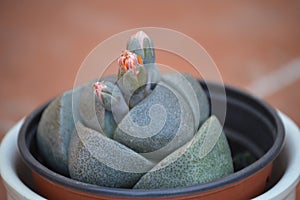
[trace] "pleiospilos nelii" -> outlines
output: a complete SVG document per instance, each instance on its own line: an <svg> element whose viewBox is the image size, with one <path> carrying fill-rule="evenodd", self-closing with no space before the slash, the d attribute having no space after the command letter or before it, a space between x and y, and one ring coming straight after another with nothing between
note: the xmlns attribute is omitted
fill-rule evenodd
<svg viewBox="0 0 300 200"><path fill-rule="evenodd" d="M52 101L43 113L37 131L37 140L39 152L50 168L57 172L83 182L109 187L143 189L174 188L209 182L223 177L233 173L233 167L230 149L221 125L216 116L210 116L210 104L204 91L196 79L191 75L177 72L161 74L155 60L155 54L152 41L144 32L140 31L129 39L127 47L118 60L118 75L105 77L92 81L66 92Z"/></svg>

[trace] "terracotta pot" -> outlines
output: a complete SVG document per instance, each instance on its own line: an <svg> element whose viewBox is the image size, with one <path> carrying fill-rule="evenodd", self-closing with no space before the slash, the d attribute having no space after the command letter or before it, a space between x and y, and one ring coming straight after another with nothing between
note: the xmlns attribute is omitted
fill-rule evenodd
<svg viewBox="0 0 300 200"><path fill-rule="evenodd" d="M225 88L226 92L226 96L223 95L221 86L210 83L201 83L206 91L212 105L218 109L213 109L212 113L222 119L224 113L220 111L223 106L227 105L226 115L224 127L232 152L233 159L243 152L249 152L252 157L256 157L256 161L238 170L236 164L234 173L226 177L208 183L179 188L171 189L141 190L111 188L98 186L79 182L63 176L52 171L46 166L36 150L36 131L42 112L48 104L43 105L27 117L20 131L18 139L18 146L22 157L32 172L37 193L49 199L109 199L171 199L202 199L206 200L219 199L247 199L252 198L264 192L272 169L272 164L274 160L278 155L282 148L285 134L282 123L276 111L263 102L243 92L228 86Z"/></svg>

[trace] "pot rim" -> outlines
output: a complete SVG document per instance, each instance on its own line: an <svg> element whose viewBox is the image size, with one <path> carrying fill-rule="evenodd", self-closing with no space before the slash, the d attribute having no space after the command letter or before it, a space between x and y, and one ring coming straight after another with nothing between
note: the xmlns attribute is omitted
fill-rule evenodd
<svg viewBox="0 0 300 200"><path fill-rule="evenodd" d="M113 188L94 185L77 181L59 174L49 169L40 163L29 151L26 138L27 130L31 128L33 120L40 118L42 112L51 101L46 103L35 110L26 118L20 130L18 137L18 147L22 158L29 167L29 168L50 181L81 192L108 196L130 198L142 198L169 197L186 195L190 195L201 192L207 192L237 183L261 170L273 162L280 152L284 143L285 133L283 124L278 114L273 108L263 101L257 98L234 87L226 85L225 88L227 99L229 93L234 97L238 96L247 102L252 102L264 110L264 114L269 115L276 126L277 132L277 136L271 148L259 159L250 165L234 173L220 179L215 180L211 182L200 184L184 187L165 189L153 189L149 190L141 189L133 189ZM211 88L219 88L219 84L200 81L201 85L206 84Z"/></svg>

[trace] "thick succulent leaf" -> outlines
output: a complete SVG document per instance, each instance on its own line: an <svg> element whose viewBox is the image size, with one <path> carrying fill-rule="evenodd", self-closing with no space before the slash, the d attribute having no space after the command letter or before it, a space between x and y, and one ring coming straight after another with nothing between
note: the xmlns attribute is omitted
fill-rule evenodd
<svg viewBox="0 0 300 200"><path fill-rule="evenodd" d="M146 64L141 67L139 72L137 75L138 83L139 81L138 86L140 88L135 88L135 90L132 95L129 99L129 107L131 108L138 104L140 102L150 94L152 90L150 89L153 88L154 88L156 84L160 81L160 73L158 68L156 64L152 63L153 64Z"/></svg>
<svg viewBox="0 0 300 200"><path fill-rule="evenodd" d="M128 40L126 49L136 54L141 56L143 60L144 58L144 51L141 46L138 40L139 39L132 37L134 38L131 38Z"/></svg>
<svg viewBox="0 0 300 200"><path fill-rule="evenodd" d="M126 103L130 106L128 107L133 107L147 96L147 91L145 90L148 82L148 73L146 69L142 66L138 66L140 67L138 69L139 73L135 75L133 71L128 71L119 79L117 83L124 96Z"/></svg>
<svg viewBox="0 0 300 200"><path fill-rule="evenodd" d="M139 73L137 74L137 78L139 87L142 87L146 85L148 80L148 72L144 66L139 66Z"/></svg>
<svg viewBox="0 0 300 200"><path fill-rule="evenodd" d="M181 146L192 139L195 132L194 125L194 120L191 108L185 101L181 95L175 90L163 83L158 83L157 85L150 95L133 108L128 113L119 124L115 132L114 137L115 140L129 147L135 151L141 153L149 159L159 161Z"/></svg>
<svg viewBox="0 0 300 200"><path fill-rule="evenodd" d="M137 77L134 73L133 71L129 70L121 77L119 79L117 83L124 96L126 103L128 104L129 101L134 92L140 87Z"/></svg>
<svg viewBox="0 0 300 200"><path fill-rule="evenodd" d="M107 137L112 138L113 138L113 135L117 126L116 119L115 120L115 116L111 111L107 111L106 109L105 113L104 126L103 130L104 128L104 133Z"/></svg>
<svg viewBox="0 0 300 200"><path fill-rule="evenodd" d="M131 188L140 178L144 174L152 168L154 164L132 150L94 130L85 127L81 124L77 122L75 131L71 139L69 147L69 169L71 178L84 182L102 186L124 188Z"/></svg>
<svg viewBox="0 0 300 200"><path fill-rule="evenodd" d="M75 102L73 107L77 112L78 110L79 114L77 117L77 120L81 121L84 125L90 128L98 131L102 133L104 132L103 127L104 129L105 115L105 109L102 105L99 99L95 94L93 90L93 83L95 82L89 82L81 87L78 93L75 94L76 104Z"/></svg>
<svg viewBox="0 0 300 200"><path fill-rule="evenodd" d="M96 84L96 90L99 93L95 92L95 87L94 89L94 93L97 93L98 98L102 100L101 101L106 110L111 111L113 106L114 108L118 103L119 105L120 100L122 100L124 99L122 94L120 90L115 83L107 81L102 81L94 84L94 88ZM100 87L104 87L102 88L100 90Z"/></svg>
<svg viewBox="0 0 300 200"><path fill-rule="evenodd" d="M111 111L106 110L102 104L99 99L95 94L93 88L94 80L83 85L77 88L76 89L73 95L74 100L73 104L73 108L74 112L75 122L78 121L82 122L84 125L99 132L104 133L106 136L111 137L116 127L116 123L115 120L114 115L111 114ZM108 76L101 80L106 80L112 82L116 81L116 76ZM112 111L116 113L116 110Z"/></svg>
<svg viewBox="0 0 300 200"><path fill-rule="evenodd" d="M37 135L37 144L40 152L47 163L53 170L65 175L68 175L67 155L70 138L74 130L74 122L81 121L91 127L105 132L107 136L112 137L113 134L116 127L116 124L110 111L105 111L93 93L93 83L96 81L92 81L67 92L58 97L50 103L43 113L38 126ZM116 80L116 76L107 76L104 80L114 81Z"/></svg>
<svg viewBox="0 0 300 200"><path fill-rule="evenodd" d="M230 174L233 173L233 167L230 149L226 139L225 135L219 122L215 116L212 116L203 124L193 139L188 143L171 154L159 163L139 180L139 182L133 187L136 189L147 189L172 188L190 186L195 184L204 183L218 179Z"/></svg>
<svg viewBox="0 0 300 200"><path fill-rule="evenodd" d="M109 133L112 134L111 130L115 130L111 127L112 125L115 129L115 123L117 123L121 121L124 116L128 113L129 109L129 108L125 100L121 91L118 86L114 83L109 81L102 81L94 84L95 88L95 92L101 104L105 109L105 123L103 128L105 133ZM112 124L107 124L108 120L112 122Z"/></svg>
<svg viewBox="0 0 300 200"><path fill-rule="evenodd" d="M148 84L154 84L158 83L161 79L161 77L159 69L157 65L158 64L152 63L148 64L144 64L144 66L148 73Z"/></svg>
<svg viewBox="0 0 300 200"><path fill-rule="evenodd" d="M189 104L191 106L196 123L195 124L195 128L198 129L201 124L207 119L209 115L210 109L209 103L206 95L201 86L197 80L189 74L176 72L174 73L163 74L162 79L162 80L182 94L185 99Z"/></svg>
<svg viewBox="0 0 300 200"><path fill-rule="evenodd" d="M155 63L155 54L152 40L149 39L151 38L144 38L143 43L144 54L143 61L144 64L153 63Z"/></svg>
<svg viewBox="0 0 300 200"><path fill-rule="evenodd" d="M200 111L200 125L205 121L207 120L210 114L210 106L209 101L206 94L203 89L199 83L194 77L189 74L185 73L181 74L187 79L193 88L197 97L199 105Z"/></svg>
<svg viewBox="0 0 300 200"><path fill-rule="evenodd" d="M155 63L155 55L154 46L152 41L151 38L144 33L142 32L140 32L140 33L130 38L127 43L127 47L126 49L136 54L141 56L143 60L143 64Z"/></svg>
<svg viewBox="0 0 300 200"><path fill-rule="evenodd" d="M51 102L49 106L45 110L42 115L41 119L38 126L37 135L37 141L38 149L47 163L53 170L65 175L68 175L67 156L69 141L74 129L74 123L72 109L72 91L68 91Z"/></svg>

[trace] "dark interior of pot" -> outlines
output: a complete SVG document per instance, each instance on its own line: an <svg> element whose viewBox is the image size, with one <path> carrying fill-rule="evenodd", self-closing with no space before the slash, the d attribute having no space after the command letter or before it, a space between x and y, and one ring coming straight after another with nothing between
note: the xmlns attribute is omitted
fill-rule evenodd
<svg viewBox="0 0 300 200"><path fill-rule="evenodd" d="M273 161L279 153L283 142L284 134L283 127L275 111L263 102L239 90L229 87L225 87L226 95L221 91L225 89L219 85L215 84L200 82L210 100L212 106L211 113L217 116L224 125L224 129L232 152L233 161L234 161L235 172L254 166L255 169L251 170L243 170L246 172L242 176L247 176L262 166L266 166L269 162ZM26 141L26 145L30 150L31 155L42 165L48 167L39 154L36 147L36 130L42 112L46 106L46 104L28 117L25 123L26 127L22 129ZM20 143L22 132L19 137L19 148L24 148ZM237 180L231 177L230 181L233 182ZM224 113L224 105L226 109ZM239 180L244 177L239 177Z"/></svg>
<svg viewBox="0 0 300 200"><path fill-rule="evenodd" d="M278 130L275 128L277 123L274 117L275 114L273 109L260 100L253 97L249 98L249 95L228 86L225 88L226 96L223 95L223 89L220 85L210 84L207 85L201 81L201 84L210 100L212 114L216 115L223 124L224 122L224 130L228 140L231 149L235 172L240 170L248 166L263 156L273 145L276 139Z"/></svg>

